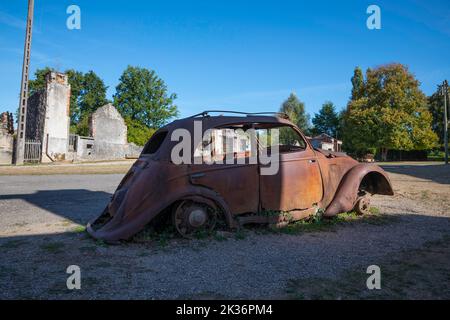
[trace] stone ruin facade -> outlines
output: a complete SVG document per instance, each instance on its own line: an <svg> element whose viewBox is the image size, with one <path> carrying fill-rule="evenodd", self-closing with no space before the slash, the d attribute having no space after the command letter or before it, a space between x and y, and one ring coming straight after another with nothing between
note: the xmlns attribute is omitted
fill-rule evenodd
<svg viewBox="0 0 450 320"><path fill-rule="evenodd" d="M13 156L14 148L14 127L13 116L10 112L5 112L0 114L0 164L11 164Z"/></svg>
<svg viewBox="0 0 450 320"><path fill-rule="evenodd" d="M50 162L68 159L68 150L70 123L69 110L71 89L65 74L55 72L51 72L46 75L46 89L33 94L29 99L27 114L25 135L27 140L40 141L41 143L42 162Z"/></svg>
<svg viewBox="0 0 450 320"><path fill-rule="evenodd" d="M111 103L99 108L90 116L89 121L90 137L76 136L74 143L73 141L75 155L76 159L87 160L102 160L123 159L129 157L137 157L140 153L142 148L127 142L127 127L123 118L117 110Z"/></svg>
<svg viewBox="0 0 450 320"><path fill-rule="evenodd" d="M133 158L138 156L142 148L127 142L127 127L123 118L112 104L108 104L95 111L90 118L90 137L84 137L70 134L70 85L65 74L57 72L49 72L46 77L46 89L35 93L28 99L28 105L26 129L26 140L30 142L41 142L41 155L40 162L49 162L69 160L78 161L115 160L129 157Z"/></svg>

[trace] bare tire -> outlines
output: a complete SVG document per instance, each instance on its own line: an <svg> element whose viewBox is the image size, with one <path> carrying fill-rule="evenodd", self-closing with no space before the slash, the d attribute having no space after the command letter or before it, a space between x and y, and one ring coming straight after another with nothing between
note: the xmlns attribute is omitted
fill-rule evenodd
<svg viewBox="0 0 450 320"><path fill-rule="evenodd" d="M217 215L215 210L207 205L202 203L198 203L190 200L183 200L174 209L172 213L172 221L175 228L180 235L186 238L192 238L197 232L211 232L215 227L217 220Z"/></svg>
<svg viewBox="0 0 450 320"><path fill-rule="evenodd" d="M357 214L362 215L369 214L370 212L370 197L366 195L367 196L360 197L357 201L354 207L354 210Z"/></svg>

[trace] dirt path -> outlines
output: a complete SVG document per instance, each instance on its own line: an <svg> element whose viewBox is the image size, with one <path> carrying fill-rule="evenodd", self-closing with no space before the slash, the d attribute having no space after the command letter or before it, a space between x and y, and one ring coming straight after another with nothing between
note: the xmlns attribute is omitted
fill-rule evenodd
<svg viewBox="0 0 450 320"><path fill-rule="evenodd" d="M375 203L385 218L378 220L360 220L315 232L302 232L293 235L268 233L257 230L200 240L166 239L162 237L154 241L116 246L109 246L88 237L79 227L101 210L120 179L121 175L26 176L5 176L0 178L0 275L0 299L25 298L77 299L82 298L145 298L149 299L166 298L338 298L450 298L449 271L450 199L450 170L442 166L401 166L388 167L397 195L393 197L375 197ZM76 264L81 268L82 290L71 291L66 288L66 267ZM368 291L365 282L367 278L366 269L370 265L379 265L382 275L382 290Z"/></svg>

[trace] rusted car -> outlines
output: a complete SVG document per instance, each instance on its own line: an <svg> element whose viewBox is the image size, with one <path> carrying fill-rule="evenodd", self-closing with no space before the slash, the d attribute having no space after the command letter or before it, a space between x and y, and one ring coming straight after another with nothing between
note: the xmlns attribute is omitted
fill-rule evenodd
<svg viewBox="0 0 450 320"><path fill-rule="evenodd" d="M95 238L110 242L129 239L157 218L167 217L182 236L189 237L201 230L213 230L220 220L232 229L248 223L268 223L281 225L318 214L328 217L353 210L361 214L369 213L370 196L374 194L393 195L393 190L387 174L377 165L358 162L345 154L314 149L302 132L283 115L245 114L212 116L213 112L204 112L191 117L174 121L158 130L146 144L139 158L122 180L103 213L88 224L87 230ZM279 169L275 174L262 175L261 171L267 165L260 162L243 161L232 163L173 163L173 151L179 142L172 137L178 128L191 134L196 130L195 123L201 123L201 133L240 129L244 132L251 130L280 130L278 163ZM243 146L239 152L234 152L233 156L242 160L249 160L248 146ZM188 150L194 159L198 141L192 141ZM222 157L219 150L214 150L214 157ZM263 148L258 140L257 153ZM216 137L215 145L223 144Z"/></svg>

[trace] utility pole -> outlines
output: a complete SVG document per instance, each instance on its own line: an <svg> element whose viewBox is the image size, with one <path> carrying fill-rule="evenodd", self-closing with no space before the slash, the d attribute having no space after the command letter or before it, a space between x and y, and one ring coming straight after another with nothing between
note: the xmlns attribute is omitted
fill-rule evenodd
<svg viewBox="0 0 450 320"><path fill-rule="evenodd" d="M445 164L449 165L448 164L449 159L448 140L448 116L447 107L448 87L448 83L445 79L441 87L440 93L444 98L444 138L445 158Z"/></svg>
<svg viewBox="0 0 450 320"><path fill-rule="evenodd" d="M24 52L22 72L22 77L20 98L19 107L19 115L17 133L16 139L15 162L16 165L22 165L24 162L25 140L27 110L28 92L29 70L31 48L32 32L34 9L34 0L28 0L28 13L26 27L26 32L24 48Z"/></svg>

